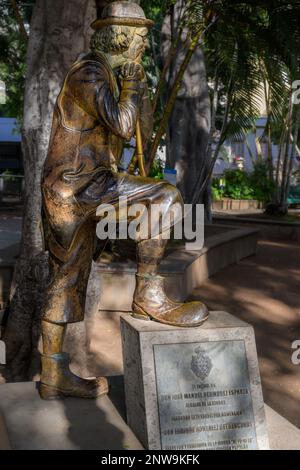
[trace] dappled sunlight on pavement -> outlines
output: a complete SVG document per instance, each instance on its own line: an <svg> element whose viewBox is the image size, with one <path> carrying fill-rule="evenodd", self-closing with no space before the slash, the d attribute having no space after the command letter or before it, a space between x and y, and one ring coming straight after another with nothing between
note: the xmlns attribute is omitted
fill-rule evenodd
<svg viewBox="0 0 300 470"><path fill-rule="evenodd" d="M90 319L87 326L88 330L88 337L90 338L89 351L89 366L96 375L119 375L123 374L122 349L120 334L120 317L121 313L117 313L105 311L99 311L94 317Z"/></svg>

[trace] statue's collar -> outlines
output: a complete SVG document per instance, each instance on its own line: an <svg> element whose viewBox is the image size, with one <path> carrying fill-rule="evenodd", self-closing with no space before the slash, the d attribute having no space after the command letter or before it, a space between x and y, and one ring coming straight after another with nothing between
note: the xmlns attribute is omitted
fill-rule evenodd
<svg viewBox="0 0 300 470"><path fill-rule="evenodd" d="M119 98L119 89L117 83L116 74L111 65L105 54L97 51L94 51L90 54L95 58L102 64L104 63L105 67L109 70L110 80L113 92L114 92L115 98Z"/></svg>
<svg viewBox="0 0 300 470"><path fill-rule="evenodd" d="M103 53L99 51L93 51L91 54L101 62L105 62L105 63L108 67L113 73L113 70L108 59L107 58L106 54Z"/></svg>
<svg viewBox="0 0 300 470"><path fill-rule="evenodd" d="M108 59L106 54L103 53L99 51L93 51L91 54L102 63L104 62L107 67L110 71L111 73L115 75L116 73L114 69L112 68L111 64Z"/></svg>

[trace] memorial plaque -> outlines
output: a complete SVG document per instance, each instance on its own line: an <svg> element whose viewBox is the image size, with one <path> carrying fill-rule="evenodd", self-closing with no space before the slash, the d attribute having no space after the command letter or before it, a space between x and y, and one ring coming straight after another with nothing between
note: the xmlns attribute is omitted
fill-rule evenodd
<svg viewBox="0 0 300 470"><path fill-rule="evenodd" d="M265 449L269 448L257 355L253 327L225 312L210 312L209 318L200 328L182 328L165 325L152 321L137 320L128 315L121 315L121 325L123 352L127 423L146 448L152 450L181 450L188 451L222 449Z"/></svg>
<svg viewBox="0 0 300 470"><path fill-rule="evenodd" d="M216 449L258 449L246 354L244 341L227 341L154 345L154 355L161 442L161 449L169 450Z"/></svg>

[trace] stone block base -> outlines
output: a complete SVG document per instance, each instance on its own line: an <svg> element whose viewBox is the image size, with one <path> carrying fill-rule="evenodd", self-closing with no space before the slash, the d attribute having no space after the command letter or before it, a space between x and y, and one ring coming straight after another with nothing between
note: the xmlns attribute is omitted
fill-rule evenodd
<svg viewBox="0 0 300 470"><path fill-rule="evenodd" d="M208 320L199 328L182 328L169 326L151 321L137 320L128 315L121 316L121 326L123 349L125 392L128 424L146 448L152 450L187 450L200 449L204 450L223 449L268 449L268 438L266 428L264 407L253 327L225 312L211 312Z"/></svg>

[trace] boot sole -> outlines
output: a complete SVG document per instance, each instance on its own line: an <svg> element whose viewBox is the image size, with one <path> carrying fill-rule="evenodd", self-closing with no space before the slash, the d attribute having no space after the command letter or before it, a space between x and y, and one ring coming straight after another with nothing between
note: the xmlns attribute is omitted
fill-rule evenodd
<svg viewBox="0 0 300 470"><path fill-rule="evenodd" d="M154 321L165 324L173 326L182 327L186 328L197 327L201 325L207 320L209 315L208 310L206 316L200 321L196 323L190 324L182 324L174 322L167 321L160 318L161 317L156 317L145 312L141 307L134 303L133 304L132 308L133 308L132 316L133 318L142 320L147 321Z"/></svg>

